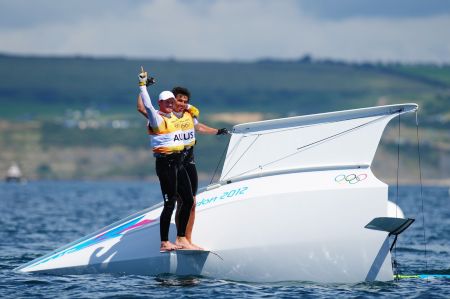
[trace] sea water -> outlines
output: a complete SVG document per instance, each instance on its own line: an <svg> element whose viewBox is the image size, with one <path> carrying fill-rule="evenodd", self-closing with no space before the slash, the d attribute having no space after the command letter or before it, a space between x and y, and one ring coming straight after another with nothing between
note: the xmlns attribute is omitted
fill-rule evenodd
<svg viewBox="0 0 450 299"><path fill-rule="evenodd" d="M347 284L326 284L297 281L270 283L257 283L232 281L203 277L180 277L172 275L148 276L103 274L89 275L52 275L15 273L13 269L27 262L122 218L161 201L159 185L145 182L31 182L27 184L14 184L0 183L0 298L150 298L157 297L228 298L245 297L249 298L348 297L450 298L450 279L401 279L397 281ZM389 188L389 199L401 206L407 217L416 219L412 226L400 236L393 253L397 261L399 274L450 274L450 197L448 187L423 187L423 197L419 186L401 186L397 192L397 187ZM280 247L280 255L284 249Z"/></svg>

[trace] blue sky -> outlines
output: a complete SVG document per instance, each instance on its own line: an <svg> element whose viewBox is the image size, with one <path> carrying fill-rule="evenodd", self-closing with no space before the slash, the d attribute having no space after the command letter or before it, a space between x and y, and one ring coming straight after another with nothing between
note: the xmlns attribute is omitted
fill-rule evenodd
<svg viewBox="0 0 450 299"><path fill-rule="evenodd" d="M224 61L237 60L250 61L265 58L296 59L308 53L316 58L328 58L349 61L387 61L450 63L450 1L444 0L291 0L143 0L110 0L106 1L70 0L59 1L49 0L0 0L0 52L15 54L54 55L82 55L100 57L117 56L139 58L173 58L185 60L219 60Z"/></svg>

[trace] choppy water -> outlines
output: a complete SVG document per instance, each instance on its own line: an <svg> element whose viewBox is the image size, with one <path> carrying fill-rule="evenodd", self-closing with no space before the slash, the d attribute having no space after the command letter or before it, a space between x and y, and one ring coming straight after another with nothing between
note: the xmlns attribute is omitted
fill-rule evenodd
<svg viewBox="0 0 450 299"><path fill-rule="evenodd" d="M0 183L0 298L102 298L199 297L233 298L238 297L280 297L287 298L310 297L372 297L423 298L427 297L450 298L450 279L405 279L386 283L324 284L295 281L279 283L251 283L230 281L200 277L159 276L155 277L128 275L106 275L59 276L15 273L11 271L16 267L137 211L156 203L160 198L159 186L154 184L122 182L101 183L83 182L34 182L22 185ZM401 274L419 274L423 273L450 274L450 197L448 188L424 187L424 209L426 246L427 252L425 260L422 206L419 186L406 186L400 188L398 203L408 217L416 218L416 222L400 236L395 254ZM396 201L396 188L390 190L390 199Z"/></svg>

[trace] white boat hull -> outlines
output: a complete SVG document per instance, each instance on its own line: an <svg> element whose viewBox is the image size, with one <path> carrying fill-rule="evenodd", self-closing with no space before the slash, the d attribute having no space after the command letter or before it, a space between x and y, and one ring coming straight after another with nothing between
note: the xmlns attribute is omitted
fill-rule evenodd
<svg viewBox="0 0 450 299"><path fill-rule="evenodd" d="M152 275L167 273L183 275L201 275L243 281L277 281L294 280L328 282L355 282L369 280L393 280L387 233L363 228L373 218L387 215L387 186L374 177L369 169L356 169L286 174L232 183L197 195L197 213L194 234L195 242L213 252L185 252L159 253L159 216L161 208L150 211L98 233L93 236L22 267L19 271L67 274L96 273L122 273ZM364 179L354 183L335 181L341 174L348 175L354 174ZM175 226L172 222L170 238L174 239ZM367 187L371 190L368 197Z"/></svg>
<svg viewBox="0 0 450 299"><path fill-rule="evenodd" d="M260 282L293 280L327 282L354 282L393 279L388 236L388 232L363 228L376 217L401 217L401 210L388 201L388 186L374 176L370 168L384 128L391 119L401 114L417 111L417 104L400 104L296 117L238 125L234 127L218 186L198 194L194 242L211 251L159 253L159 220L161 207L141 212L18 268L21 272L48 272L65 274L106 272L154 275L165 273L188 275L202 275L225 279ZM171 239L175 238L175 225L172 218Z"/></svg>

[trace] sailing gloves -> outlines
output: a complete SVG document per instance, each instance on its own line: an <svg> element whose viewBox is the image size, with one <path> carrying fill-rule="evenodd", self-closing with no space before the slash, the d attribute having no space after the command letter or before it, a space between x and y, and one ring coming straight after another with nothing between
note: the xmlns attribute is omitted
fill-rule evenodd
<svg viewBox="0 0 450 299"><path fill-rule="evenodd" d="M142 71L139 75L139 86L146 86L147 78L148 80L147 76L147 72Z"/></svg>
<svg viewBox="0 0 450 299"><path fill-rule="evenodd" d="M144 86L144 85L148 87L156 82L155 78L152 77L148 78L147 72L144 72L144 71L139 74L139 86Z"/></svg>
<svg viewBox="0 0 450 299"><path fill-rule="evenodd" d="M223 135L232 134L227 130L229 129L223 128L217 130L219 131L215 134L218 135Z"/></svg>

